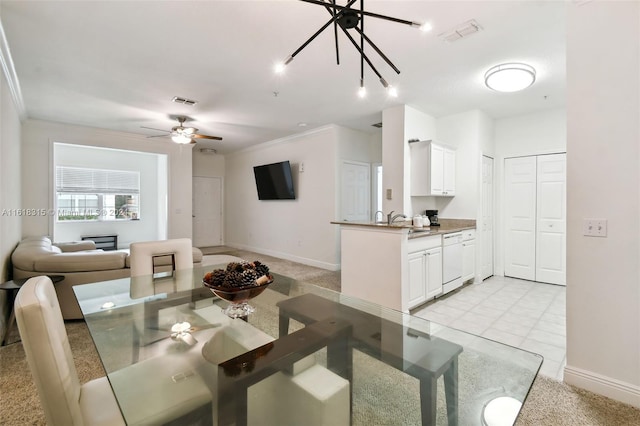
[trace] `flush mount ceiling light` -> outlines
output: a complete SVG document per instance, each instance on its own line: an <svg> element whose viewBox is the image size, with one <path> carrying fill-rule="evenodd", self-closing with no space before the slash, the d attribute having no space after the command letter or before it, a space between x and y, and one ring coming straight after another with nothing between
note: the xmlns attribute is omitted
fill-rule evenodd
<svg viewBox="0 0 640 426"><path fill-rule="evenodd" d="M397 96L397 90L390 85L376 68L365 53L365 42L399 75L400 71L364 32L364 20L365 16L399 23L418 28L425 32L430 31L432 27L429 23L423 24L370 12L364 10L364 0L360 0L359 8L351 7L359 0L349 0L345 6L336 4L336 0L299 0L308 3L323 6L331 16L329 20L283 62L276 64L275 71L279 73L283 72L286 66L312 41L327 28L333 24L337 65L340 65L338 34L340 29L360 54L360 87L358 93L360 97L366 97L366 90L364 86L364 63L366 62L371 69L376 75L381 83L387 90L390 96ZM360 37L359 44L347 30L354 30Z"/></svg>
<svg viewBox="0 0 640 426"><path fill-rule="evenodd" d="M493 90L503 92L513 92L522 90L532 85L535 81L536 73L535 69L527 64L519 63L505 63L493 67L485 73L485 82L486 86Z"/></svg>

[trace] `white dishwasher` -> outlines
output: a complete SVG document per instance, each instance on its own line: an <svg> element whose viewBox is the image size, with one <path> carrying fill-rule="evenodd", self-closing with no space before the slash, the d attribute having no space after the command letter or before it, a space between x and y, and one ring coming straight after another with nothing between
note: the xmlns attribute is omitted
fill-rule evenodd
<svg viewBox="0 0 640 426"><path fill-rule="evenodd" d="M462 285L463 257L463 248L462 244L463 240L463 236L462 232L456 232L452 233L446 234L443 237L443 295L454 290Z"/></svg>

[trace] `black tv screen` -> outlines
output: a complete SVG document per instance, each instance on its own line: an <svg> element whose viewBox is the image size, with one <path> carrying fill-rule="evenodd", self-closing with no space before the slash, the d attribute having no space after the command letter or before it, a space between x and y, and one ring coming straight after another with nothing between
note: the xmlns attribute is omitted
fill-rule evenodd
<svg viewBox="0 0 640 426"><path fill-rule="evenodd" d="M289 160L276 163L257 166L254 167L254 173L259 200L268 200L295 199L295 194L293 184L291 169Z"/></svg>

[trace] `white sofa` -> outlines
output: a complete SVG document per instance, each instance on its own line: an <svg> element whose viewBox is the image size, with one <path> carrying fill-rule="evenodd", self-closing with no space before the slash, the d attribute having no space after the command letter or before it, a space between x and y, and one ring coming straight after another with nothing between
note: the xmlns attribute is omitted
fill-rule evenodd
<svg viewBox="0 0 640 426"><path fill-rule="evenodd" d="M52 244L48 237L27 237L18 244L11 257L13 268L13 279L19 279L42 275L64 275L64 280L55 284L56 291L64 319L81 319L83 316L72 289L74 285L122 278L130 276L129 250L105 251L96 248L95 243L89 240L74 242ZM201 266L202 253L198 248L193 248L193 258L194 266Z"/></svg>

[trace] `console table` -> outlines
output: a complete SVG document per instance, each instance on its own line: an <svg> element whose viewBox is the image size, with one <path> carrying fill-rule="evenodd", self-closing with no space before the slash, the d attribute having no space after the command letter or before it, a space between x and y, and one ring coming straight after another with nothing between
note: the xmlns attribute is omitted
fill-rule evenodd
<svg viewBox="0 0 640 426"><path fill-rule="evenodd" d="M118 234L105 234L103 235L93 235L81 236L81 240L90 240L94 241L96 245L96 249L102 249L106 251L110 251L117 250L118 246Z"/></svg>

